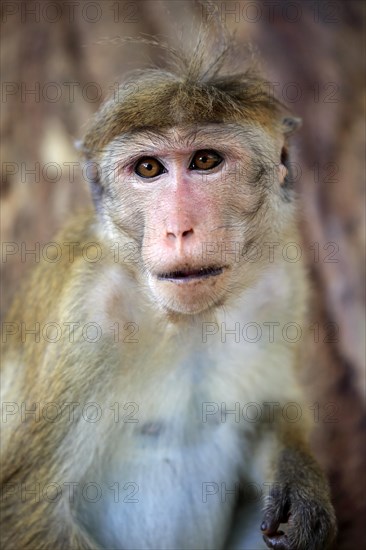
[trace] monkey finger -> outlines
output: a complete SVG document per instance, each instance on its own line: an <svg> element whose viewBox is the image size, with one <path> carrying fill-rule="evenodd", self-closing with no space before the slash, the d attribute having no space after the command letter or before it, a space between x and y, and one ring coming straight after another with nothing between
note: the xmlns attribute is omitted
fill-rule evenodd
<svg viewBox="0 0 366 550"><path fill-rule="evenodd" d="M276 534L280 524L283 523L287 523L288 519L286 515L282 512L280 507L276 507L271 509L266 512L261 525L261 530L267 535L272 535Z"/></svg>
<svg viewBox="0 0 366 550"><path fill-rule="evenodd" d="M291 550L291 547L287 537L286 536L282 531L280 531L275 534L271 536L263 535L263 539L267 546L270 548L277 550Z"/></svg>
<svg viewBox="0 0 366 550"><path fill-rule="evenodd" d="M270 514L266 514L266 515L261 525L261 531L267 535L272 535L276 533L280 524L280 522L274 515Z"/></svg>

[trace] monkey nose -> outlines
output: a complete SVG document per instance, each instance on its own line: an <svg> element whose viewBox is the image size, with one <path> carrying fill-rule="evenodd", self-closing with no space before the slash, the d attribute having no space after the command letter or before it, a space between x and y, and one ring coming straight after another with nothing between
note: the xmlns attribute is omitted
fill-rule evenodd
<svg viewBox="0 0 366 550"><path fill-rule="evenodd" d="M167 237L172 240L179 239L185 239L191 236L194 232L193 228L188 229L184 230L181 230L177 228L178 229L171 230L167 230Z"/></svg>

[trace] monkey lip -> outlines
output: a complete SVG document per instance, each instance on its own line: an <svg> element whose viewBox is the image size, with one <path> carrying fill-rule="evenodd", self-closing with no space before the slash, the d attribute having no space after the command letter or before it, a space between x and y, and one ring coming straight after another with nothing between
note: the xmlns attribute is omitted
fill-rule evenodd
<svg viewBox="0 0 366 550"><path fill-rule="evenodd" d="M166 281L179 282L186 282L195 281L206 278L213 277L220 275L223 271L225 267L218 267L210 266L196 269L185 269L163 273L157 275L158 280Z"/></svg>

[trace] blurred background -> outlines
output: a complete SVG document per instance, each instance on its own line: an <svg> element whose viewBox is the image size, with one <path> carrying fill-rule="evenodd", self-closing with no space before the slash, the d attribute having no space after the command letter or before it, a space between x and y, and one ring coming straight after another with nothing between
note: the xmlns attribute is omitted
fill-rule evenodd
<svg viewBox="0 0 366 550"><path fill-rule="evenodd" d="M250 43L258 53L262 70L272 84L275 95L303 119L303 128L294 139L293 161L298 168L295 177L300 202L303 249L313 290L308 330L313 334L304 380L314 412L313 449L329 476L340 529L336 549L353 550L362 546L366 513L365 498L365 418L364 414L365 362L364 334L365 330L365 166L364 73L365 3L361 0L280 0L209 2L179 1L36 1L3 1L1 5L2 37L1 60L2 84L1 115L1 200L2 276L1 315L5 313L14 294L30 268L42 255L42 247L73 213L91 204L75 142L82 138L86 123L105 97L111 93L126 71L158 63L163 54L143 43L121 43L120 38L154 35L174 45L183 31L190 31L213 12L235 33L238 43Z"/></svg>

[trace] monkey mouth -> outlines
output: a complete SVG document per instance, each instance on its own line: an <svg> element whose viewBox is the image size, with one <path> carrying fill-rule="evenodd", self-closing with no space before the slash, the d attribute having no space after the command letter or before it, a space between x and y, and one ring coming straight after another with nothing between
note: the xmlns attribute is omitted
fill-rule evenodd
<svg viewBox="0 0 366 550"><path fill-rule="evenodd" d="M204 279L211 277L219 276L223 271L225 267L218 267L211 266L195 269L185 269L161 273L157 275L158 280L166 281L181 282L186 282Z"/></svg>

